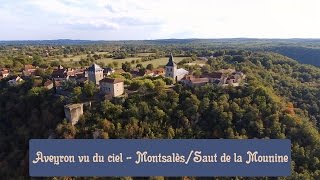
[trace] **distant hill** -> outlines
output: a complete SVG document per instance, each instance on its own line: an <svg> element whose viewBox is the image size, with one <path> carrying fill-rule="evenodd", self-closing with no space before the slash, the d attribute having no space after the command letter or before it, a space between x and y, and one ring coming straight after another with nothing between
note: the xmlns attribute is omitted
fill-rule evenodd
<svg viewBox="0 0 320 180"><path fill-rule="evenodd" d="M268 50L287 56L300 62L300 63L309 64L317 66L320 66L320 49L316 48L299 47L298 45L297 47L291 46L285 46L281 47L273 47Z"/></svg>
<svg viewBox="0 0 320 180"><path fill-rule="evenodd" d="M28 40L4 41L0 41L0 45L76 45L91 44L100 43L103 41L99 41L83 40L77 40L63 39L59 39L57 40Z"/></svg>

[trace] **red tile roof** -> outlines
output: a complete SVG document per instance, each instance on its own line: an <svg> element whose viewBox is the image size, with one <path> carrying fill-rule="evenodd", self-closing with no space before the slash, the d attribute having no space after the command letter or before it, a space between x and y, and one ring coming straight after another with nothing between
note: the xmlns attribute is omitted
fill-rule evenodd
<svg viewBox="0 0 320 180"><path fill-rule="evenodd" d="M44 86L48 86L53 83L51 80L47 80L44 84Z"/></svg>
<svg viewBox="0 0 320 180"><path fill-rule="evenodd" d="M101 80L100 81L100 82L111 83L116 84L114 83L124 82L124 80L119 78L105 78Z"/></svg>
<svg viewBox="0 0 320 180"><path fill-rule="evenodd" d="M210 78L222 78L223 77L223 73L221 72L214 72L208 75Z"/></svg>
<svg viewBox="0 0 320 180"><path fill-rule="evenodd" d="M29 70L37 68L30 64L26 65L24 65L24 70L28 71Z"/></svg>

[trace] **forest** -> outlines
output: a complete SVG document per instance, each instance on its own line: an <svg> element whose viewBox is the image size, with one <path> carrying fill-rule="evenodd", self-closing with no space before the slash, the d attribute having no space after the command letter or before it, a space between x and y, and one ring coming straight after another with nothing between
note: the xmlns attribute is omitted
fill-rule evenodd
<svg viewBox="0 0 320 180"><path fill-rule="evenodd" d="M260 45L272 43L263 41L243 41L239 40L211 43L206 41L194 40L177 41L171 40L152 42L85 42L85 44L7 44L0 46L0 67L10 68L17 75L24 64L32 64L49 70L44 72L39 70L39 77L30 77L16 87L8 86L6 79L0 80L0 176L9 179L28 179L28 145L29 139L50 137L67 139L71 138L84 139L98 138L105 139L131 138L170 139L216 139L220 138L233 139L247 139L251 138L266 139L288 138L292 142L292 176L265 179L320 179L320 68L315 66L301 63L284 55L278 51L271 51L271 45ZM171 86L172 80L162 77L143 77L135 78L126 73L116 76L124 79L129 89L137 91L129 96L110 100L103 100L93 103L91 107L86 108L84 114L75 126L67 122L64 116L63 106L68 103L84 101L89 98L94 90L89 84L84 87L74 86L70 87L71 97L58 96L51 90L47 90L38 85L43 83L50 77L50 69L60 64L69 67L79 66L84 67L103 58L112 58L116 61L129 58L145 58L145 62L162 57L166 57L171 51L175 56L188 57L178 64L199 75L209 73L222 68L234 68L245 73L247 77L245 83L238 87L223 87L212 84L196 87L189 87L178 83ZM196 61L200 56L208 59L204 66L195 65L187 68L184 63ZM169 178L165 177L147 177L143 179L204 179L196 177ZM82 54L86 55L78 61L63 61L64 57L74 57ZM118 68L132 68L133 64L129 62L116 64ZM140 179L132 177L119 177L117 178L92 178L95 179ZM262 179L257 178L233 177L235 178L211 178L214 179ZM150 58L140 57L138 53L151 53ZM107 57L102 56L97 52L108 52ZM312 43L305 43L303 48L307 48ZM240 48L242 44L248 43L247 47ZM63 177L46 179L68 179ZM87 179L75 177L71 179ZM295 44L302 44L299 40Z"/></svg>

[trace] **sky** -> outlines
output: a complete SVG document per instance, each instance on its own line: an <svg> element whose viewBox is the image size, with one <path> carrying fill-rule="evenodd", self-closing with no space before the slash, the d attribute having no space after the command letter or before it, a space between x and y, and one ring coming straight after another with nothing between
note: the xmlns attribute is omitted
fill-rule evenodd
<svg viewBox="0 0 320 180"><path fill-rule="evenodd" d="M0 0L0 40L37 40L60 39L105 40L135 40L181 38L299 38L320 38L320 0L315 0Z"/></svg>

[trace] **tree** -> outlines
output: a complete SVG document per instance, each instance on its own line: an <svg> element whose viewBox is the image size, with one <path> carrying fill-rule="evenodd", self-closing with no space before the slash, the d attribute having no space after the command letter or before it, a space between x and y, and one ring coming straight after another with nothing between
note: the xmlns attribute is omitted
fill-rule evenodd
<svg viewBox="0 0 320 180"><path fill-rule="evenodd" d="M162 92L165 88L166 84L162 79L158 79L153 81L155 87L154 90L158 93Z"/></svg>
<svg viewBox="0 0 320 180"><path fill-rule="evenodd" d="M130 63L126 61L125 63L122 63L122 69L126 72L130 72L131 70L131 64Z"/></svg>
<svg viewBox="0 0 320 180"><path fill-rule="evenodd" d="M94 94L96 90L95 84L93 82L89 82L89 83L84 85L83 90L84 94L89 97L92 97Z"/></svg>
<svg viewBox="0 0 320 180"><path fill-rule="evenodd" d="M76 133L76 128L70 123L65 123L63 124L58 124L56 130L57 135L62 138L67 139L73 139L75 137Z"/></svg>
<svg viewBox="0 0 320 180"><path fill-rule="evenodd" d="M175 135L174 129L171 127L169 127L167 133L168 140L169 139L173 139Z"/></svg>
<svg viewBox="0 0 320 180"><path fill-rule="evenodd" d="M140 68L138 69L143 68L143 66L140 62L139 64L136 65L136 68Z"/></svg>
<svg viewBox="0 0 320 180"><path fill-rule="evenodd" d="M134 79L131 83L129 87L130 90L137 90L143 85L143 81L141 80Z"/></svg>
<svg viewBox="0 0 320 180"><path fill-rule="evenodd" d="M146 66L146 70L147 69L151 71L154 69L153 64L149 64Z"/></svg>
<svg viewBox="0 0 320 180"><path fill-rule="evenodd" d="M125 59L128 55L126 52L120 51L121 52L117 51L113 53L114 60L115 59Z"/></svg>
<svg viewBox="0 0 320 180"><path fill-rule="evenodd" d="M100 59L101 58L98 54L94 54L92 57L96 60Z"/></svg>
<svg viewBox="0 0 320 180"><path fill-rule="evenodd" d="M125 79L132 79L132 74L127 72L125 72L121 74Z"/></svg>
<svg viewBox="0 0 320 180"><path fill-rule="evenodd" d="M101 67L103 67L101 68L105 67L105 63L103 62L98 62L97 64ZM109 65L109 64L108 63L108 65Z"/></svg>
<svg viewBox="0 0 320 180"><path fill-rule="evenodd" d="M198 78L201 76L201 71L199 70L197 70L193 72L193 75Z"/></svg>
<svg viewBox="0 0 320 180"><path fill-rule="evenodd" d="M114 120L118 119L122 113L122 106L120 105L115 105L109 101L107 100L106 100L101 103L101 110L104 117L104 118Z"/></svg>
<svg viewBox="0 0 320 180"><path fill-rule="evenodd" d="M116 61L113 61L112 63L115 68L117 68L119 65L120 64Z"/></svg>
<svg viewBox="0 0 320 180"><path fill-rule="evenodd" d="M38 55L34 55L33 58L33 63L31 63L35 66L38 66L44 62L42 58Z"/></svg>
<svg viewBox="0 0 320 180"><path fill-rule="evenodd" d="M60 62L55 60L56 61L52 61L50 64L51 67L56 67L60 65Z"/></svg>
<svg viewBox="0 0 320 180"><path fill-rule="evenodd" d="M38 96L45 91L45 88L43 87L34 87L30 89L28 93L29 96Z"/></svg>
<svg viewBox="0 0 320 180"><path fill-rule="evenodd" d="M165 81L166 85L172 85L174 82L173 78L169 77L165 77L163 80Z"/></svg>
<svg viewBox="0 0 320 180"><path fill-rule="evenodd" d="M147 90L152 91L155 87L155 86L152 80L148 79L145 79L144 82L144 86L145 86Z"/></svg>
<svg viewBox="0 0 320 180"><path fill-rule="evenodd" d="M76 85L76 81L72 80L66 80L64 81L63 81L62 85L64 90L69 90L73 89Z"/></svg>
<svg viewBox="0 0 320 180"><path fill-rule="evenodd" d="M114 67L113 63L108 63L107 66L109 68L114 68ZM102 65L101 67L103 67Z"/></svg>
<svg viewBox="0 0 320 180"><path fill-rule="evenodd" d="M73 89L73 97L74 101L79 102L80 101L80 97L82 93L82 91L81 87L77 86Z"/></svg>

